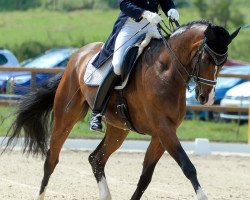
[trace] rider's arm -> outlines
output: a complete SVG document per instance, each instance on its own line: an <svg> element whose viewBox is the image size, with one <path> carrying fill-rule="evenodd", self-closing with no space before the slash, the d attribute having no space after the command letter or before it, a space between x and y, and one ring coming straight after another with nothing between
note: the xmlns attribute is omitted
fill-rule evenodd
<svg viewBox="0 0 250 200"><path fill-rule="evenodd" d="M132 18L136 21L139 21L142 17L142 15L144 11L145 10L139 7L131 1L129 0L119 0L120 6L120 10L128 16Z"/></svg>
<svg viewBox="0 0 250 200"><path fill-rule="evenodd" d="M161 0L157 1L160 3L161 8L165 14L167 16L169 15L167 14L170 9L175 9L175 5L172 0Z"/></svg>
<svg viewBox="0 0 250 200"><path fill-rule="evenodd" d="M166 16L172 19L173 20L174 20L178 21L179 17L179 13L178 12L175 8L175 5L172 0L159 0L160 5L162 9Z"/></svg>

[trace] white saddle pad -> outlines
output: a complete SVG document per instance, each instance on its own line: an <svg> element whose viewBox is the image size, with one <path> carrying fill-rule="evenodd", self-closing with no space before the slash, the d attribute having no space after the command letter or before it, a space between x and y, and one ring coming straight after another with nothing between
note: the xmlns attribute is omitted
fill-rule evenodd
<svg viewBox="0 0 250 200"><path fill-rule="evenodd" d="M86 71L84 75L84 82L89 86L97 86L101 84L103 79L104 79L109 69L109 67L111 63L111 59L105 63L102 67L98 68L98 69L93 66L92 63L98 54L99 52L93 56L89 61L87 66Z"/></svg>
<svg viewBox="0 0 250 200"><path fill-rule="evenodd" d="M112 59L111 59L105 63L102 67L98 68L98 69L93 66L92 63L98 54L97 52L89 61L84 75L84 81L86 85L91 86L99 86L102 82L110 67L110 66ZM143 40L139 46L139 49L137 57L139 57L143 51L143 50L149 43L154 36L154 35L150 34L147 34L144 40ZM115 89L123 89L126 85L128 81L129 76L128 74L121 86L116 86Z"/></svg>
<svg viewBox="0 0 250 200"><path fill-rule="evenodd" d="M98 68L98 69L93 66L92 63L98 54L99 53L97 53L90 59L87 66L86 71L84 75L84 81L86 85L91 86L99 86L102 82L105 77L105 76L110 68L110 66L112 59L108 60L102 67ZM115 87L115 89L119 90L123 89L126 85L128 81L128 77L130 76L127 76L122 84Z"/></svg>

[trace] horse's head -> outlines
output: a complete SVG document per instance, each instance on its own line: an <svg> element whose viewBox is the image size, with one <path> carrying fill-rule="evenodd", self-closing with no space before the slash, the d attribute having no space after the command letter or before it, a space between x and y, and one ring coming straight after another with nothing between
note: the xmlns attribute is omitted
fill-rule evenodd
<svg viewBox="0 0 250 200"><path fill-rule="evenodd" d="M196 98L200 104L209 105L213 104L214 100L214 88L216 84L217 77L220 70L224 63L226 62L228 54L228 46L237 35L240 29L237 30L231 34L227 33L229 32L222 27L209 24L204 32L204 38L201 43L194 51L191 63L192 72L191 75L194 79L197 84L195 89L196 93Z"/></svg>

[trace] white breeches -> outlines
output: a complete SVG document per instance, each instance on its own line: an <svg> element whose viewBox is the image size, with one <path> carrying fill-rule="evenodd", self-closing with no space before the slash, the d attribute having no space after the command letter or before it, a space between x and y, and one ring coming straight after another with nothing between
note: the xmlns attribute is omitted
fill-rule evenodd
<svg viewBox="0 0 250 200"><path fill-rule="evenodd" d="M144 33L148 33L150 32L154 37L155 38L160 38L160 35L155 24L151 24L151 23L143 29L134 37L131 37L149 22L145 19L143 19L139 22L135 22L132 18L129 17L122 28L118 35L116 39L114 50L113 61L112 59L112 64L114 68L114 73L118 75L120 75L122 70L121 69L124 55L127 48L136 42L137 38L144 34Z"/></svg>

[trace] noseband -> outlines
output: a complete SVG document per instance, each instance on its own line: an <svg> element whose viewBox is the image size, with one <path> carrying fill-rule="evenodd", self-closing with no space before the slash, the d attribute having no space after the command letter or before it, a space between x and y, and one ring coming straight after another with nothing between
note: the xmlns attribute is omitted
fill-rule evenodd
<svg viewBox="0 0 250 200"><path fill-rule="evenodd" d="M194 58L192 59L195 59L195 63L193 69L192 68L192 73L188 72L187 68L181 63L179 59L175 54L175 53L171 48L164 37L163 37L161 33L160 34L161 36L165 47L166 49L169 53L171 60L175 59L188 75L188 80L185 79L179 69L174 65L174 66L179 74L183 80L186 86L188 87L188 85L191 79L193 79L197 85L199 83L212 86L215 86L217 82L217 80L211 80L200 77L199 76L200 65L202 60L201 59L203 52L205 52L209 54L212 58L216 66L219 67L223 65L226 61L228 56L228 52L221 54L217 53L209 47L206 43L206 38L205 38L195 54Z"/></svg>

